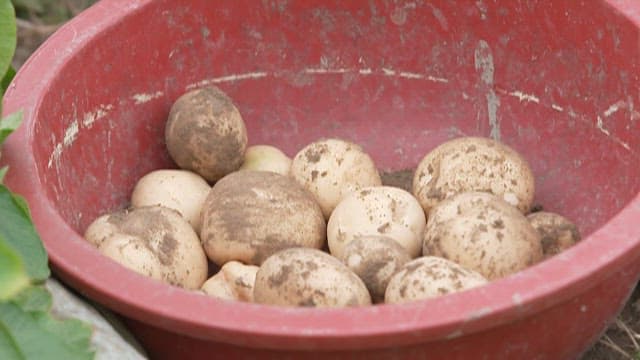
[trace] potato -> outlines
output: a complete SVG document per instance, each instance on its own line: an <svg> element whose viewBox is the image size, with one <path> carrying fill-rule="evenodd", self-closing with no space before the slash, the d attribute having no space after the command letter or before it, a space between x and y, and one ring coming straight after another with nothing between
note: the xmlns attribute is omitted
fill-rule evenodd
<svg viewBox="0 0 640 360"><path fill-rule="evenodd" d="M206 294L210 296L224 299L248 302L253 302L253 290L257 271L259 267L251 265L245 265L236 261L230 261L223 265L218 273L217 273L210 278L202 285L201 290Z"/></svg>
<svg viewBox="0 0 640 360"><path fill-rule="evenodd" d="M546 259L563 251L577 243L582 238L576 225L566 218L556 213L542 211L530 214L527 217L532 226L537 230L540 235L544 256Z"/></svg>
<svg viewBox="0 0 640 360"><path fill-rule="evenodd" d="M418 165L413 180L413 193L419 201L426 213L439 202L459 193L473 191L480 191L493 193L512 205L516 206L522 213L528 213L533 201L535 189L534 176L527 162L516 152L508 146L490 139L474 137L466 137L452 140L441 144L426 155Z"/></svg>
<svg viewBox="0 0 640 360"><path fill-rule="evenodd" d="M326 139L309 144L296 154L291 165L291 174L301 185L312 193L322 210L324 217L328 219L332 211L343 198L353 192L365 187L381 185L381 179L373 161L358 145L340 139Z"/></svg>
<svg viewBox="0 0 640 360"><path fill-rule="evenodd" d="M171 157L180 168L196 172L208 181L213 182L238 169L242 164L247 143L247 135L244 122L238 110L228 96L218 88L212 86L205 88L199 89L188 92L178 98L171 108L165 130L165 138L168 151Z"/></svg>
<svg viewBox="0 0 640 360"><path fill-rule="evenodd" d="M468 192L455 195L441 202L430 211L424 236L423 255L439 256L455 262L468 269L476 271L490 280L500 278L524 269L542 260L542 249L539 235L523 214L500 198L489 193L475 192Z"/></svg>
<svg viewBox="0 0 640 360"><path fill-rule="evenodd" d="M374 302L383 302L386 288L391 277L406 263L411 260L409 255L404 248L393 239L382 235L358 236L344 247L343 256L339 259L357 275L365 284Z"/></svg>
<svg viewBox="0 0 640 360"><path fill-rule="evenodd" d="M386 186L364 188L350 194L341 201L330 216L327 227L327 233L328 243L331 254L339 258L343 257L344 247L357 236L372 235L385 235L395 240L406 250L410 257L414 258L420 255L422 242L422 236L426 223L425 215L419 203L410 193L398 188Z"/></svg>
<svg viewBox="0 0 640 360"><path fill-rule="evenodd" d="M469 289L486 284L488 281L479 273L466 269L459 265L453 262L442 258L430 256L415 259L407 263L390 279L385 295L385 303L402 303L440 296Z"/></svg>
<svg viewBox="0 0 640 360"><path fill-rule="evenodd" d="M291 247L305 247L320 248L324 245L326 237L326 226L320 208L311 195L291 178L271 172L245 170L230 174L217 182L210 192L204 204L202 213L203 219L201 238L205 250L209 258L218 265L234 260L253 265L259 265L269 256L279 250Z"/></svg>
<svg viewBox="0 0 640 360"><path fill-rule="evenodd" d="M206 279L208 267L207 260L197 235L191 226L177 211L160 206L139 207L131 210L122 210L99 218L85 231L85 237L88 241L97 246L99 251L124 266L139 273L171 284L189 289L198 289Z"/></svg>
<svg viewBox="0 0 640 360"><path fill-rule="evenodd" d="M176 210L189 222L198 234L201 226L201 209L208 193L211 188L206 181L200 176L190 171L182 170L156 170L147 174L138 180L131 195L131 206L136 207L159 205Z"/></svg>
<svg viewBox="0 0 640 360"><path fill-rule="evenodd" d="M337 259L319 250L307 248L291 248L279 252L266 259L258 271L256 278L254 290L254 300L258 303L283 306L323 307L341 307L367 305L371 304L370 296L362 280Z"/></svg>
<svg viewBox="0 0 640 360"><path fill-rule="evenodd" d="M240 169L241 170L271 171L283 175L289 175L292 160L280 150L275 147L267 145L255 145L247 148L245 152L244 161Z"/></svg>

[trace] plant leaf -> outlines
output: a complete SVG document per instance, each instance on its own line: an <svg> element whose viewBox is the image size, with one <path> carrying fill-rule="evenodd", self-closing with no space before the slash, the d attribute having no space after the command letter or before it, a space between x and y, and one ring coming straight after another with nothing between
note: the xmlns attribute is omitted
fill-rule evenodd
<svg viewBox="0 0 640 360"><path fill-rule="evenodd" d="M9 135L19 127L22 121L22 111L18 111L7 116L1 119L0 120L0 146L4 142Z"/></svg>
<svg viewBox="0 0 640 360"><path fill-rule="evenodd" d="M13 353L13 357L3 357L3 359L64 359L75 360L92 359L94 355L90 347L91 327L75 319L60 321L52 317L49 312L52 300L49 292L41 286L28 288L13 300L6 302L0 302L0 329L5 330L0 332L0 344L11 347L11 351L7 349L0 350L0 355Z"/></svg>
<svg viewBox="0 0 640 360"><path fill-rule="evenodd" d="M7 172L9 167L7 166L3 166L5 167L0 168L0 184L2 184Z"/></svg>
<svg viewBox="0 0 640 360"><path fill-rule="evenodd" d="M4 75L0 81L0 98L4 96L4 94L8 88L16 73L15 69L11 66L9 66L9 67Z"/></svg>
<svg viewBox="0 0 640 360"><path fill-rule="evenodd" d="M10 0L0 0L0 74L5 74L11 63L16 47L16 39L17 33L15 13L13 6Z"/></svg>
<svg viewBox="0 0 640 360"><path fill-rule="evenodd" d="M14 296L26 287L30 285L30 282L23 263L18 253L9 245L7 241L0 237L0 301L6 300Z"/></svg>
<svg viewBox="0 0 640 360"><path fill-rule="evenodd" d="M20 256L24 264L28 275L32 281L43 281L49 277L50 273L47 262L47 255L43 245L32 223L28 214L23 206L22 200L16 200L16 197L4 185L0 185L0 237L4 238L10 245Z"/></svg>

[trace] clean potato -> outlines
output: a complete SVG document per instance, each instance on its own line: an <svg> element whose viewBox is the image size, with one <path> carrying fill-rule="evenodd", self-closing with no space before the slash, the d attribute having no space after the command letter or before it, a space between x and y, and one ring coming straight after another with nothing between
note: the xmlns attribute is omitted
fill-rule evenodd
<svg viewBox="0 0 640 360"><path fill-rule="evenodd" d="M203 222L201 233L201 240L208 257L218 265L234 260L253 265L259 265L270 255L280 250L291 247L305 247L320 248L324 245L326 237L326 225L320 208L311 195L290 177L271 172L246 170L232 173L217 182L208 195L202 210Z"/></svg>
<svg viewBox="0 0 640 360"><path fill-rule="evenodd" d="M289 175L292 160L289 157L276 147L268 145L252 145L245 150L244 161L240 169L241 170L271 171L283 175Z"/></svg>
<svg viewBox="0 0 640 360"><path fill-rule="evenodd" d="M365 153L361 147L353 143L338 139L326 139L309 144L297 153L291 165L291 174L304 188L311 192L319 204L326 220L328 219L333 210L344 197L355 191L365 187L381 185L381 180L373 160Z"/></svg>
<svg viewBox="0 0 640 360"><path fill-rule="evenodd" d="M191 226L177 211L160 206L150 206L119 211L100 217L89 226L85 233L85 238L94 245L104 254L124 266L139 273L171 284L189 289L198 289L206 279L208 268L207 260L197 235Z"/></svg>
<svg viewBox="0 0 640 360"><path fill-rule="evenodd" d="M131 197L131 205L134 207L139 207L159 205L176 210L189 222L198 234L201 226L201 211L203 203L211 188L204 178L195 173L185 170L164 169L152 171L139 179L134 188Z"/></svg>
<svg viewBox="0 0 640 360"><path fill-rule="evenodd" d="M415 259L405 264L390 280L387 287L385 295L385 303L402 303L431 298L462 291L486 284L488 281L479 273L466 269L454 262L439 257L427 256Z"/></svg>
<svg viewBox="0 0 640 360"><path fill-rule="evenodd" d="M561 215L555 213L542 211L534 213L528 215L527 218L531 224L540 234L544 257L547 258L557 254L565 250L581 240L581 235L576 225L566 218Z"/></svg>
<svg viewBox="0 0 640 360"><path fill-rule="evenodd" d="M201 290L206 294L213 297L230 300L249 302L253 302L253 292L256 275L259 267L252 265L246 265L236 261L230 261L223 265L220 270L202 285Z"/></svg>
<svg viewBox="0 0 640 360"><path fill-rule="evenodd" d="M408 192L398 188L387 186L377 186L360 189L348 195L339 203L330 216L327 227L327 236L330 253L339 258L343 257L344 247L357 236L372 235L382 235L387 236L395 240L406 250L410 257L414 258L420 255L422 243L422 237L426 224L426 219L423 210L417 200Z"/></svg>
<svg viewBox="0 0 640 360"><path fill-rule="evenodd" d="M363 281L341 262L337 259L328 254L316 249L306 248L291 248L279 252L266 259L258 271L255 282L254 293L254 300L258 303L283 306L322 307L341 307L367 305L371 304L371 298Z"/></svg>
<svg viewBox="0 0 640 360"><path fill-rule="evenodd" d="M247 143L247 135L245 125L240 113L229 97L217 87L209 87L190 91L179 97L171 108L165 130L166 146L171 157L180 168L196 172L208 181L213 182L238 169L242 164Z"/></svg>
<svg viewBox="0 0 640 360"><path fill-rule="evenodd" d="M434 149L423 158L416 169L413 180L413 193L427 213L439 202L459 193L473 191L480 191L493 193L512 205L517 207L522 213L528 213L532 204L535 190L534 175L525 159L508 146L488 138L470 137L464 137L445 142Z"/></svg>
<svg viewBox="0 0 640 360"><path fill-rule="evenodd" d="M380 235L371 235L358 237L351 241L345 246L341 261L357 275L365 284L374 302L383 302L386 288L392 276L406 263L411 260L410 256L405 249L392 238Z"/></svg>
<svg viewBox="0 0 640 360"><path fill-rule="evenodd" d="M468 269L477 271L491 281L524 269L540 261L543 256L539 235L523 214L514 207L495 195L481 192L468 192L455 195L439 203L430 211L426 229L424 234L423 255L439 256L455 262Z"/></svg>

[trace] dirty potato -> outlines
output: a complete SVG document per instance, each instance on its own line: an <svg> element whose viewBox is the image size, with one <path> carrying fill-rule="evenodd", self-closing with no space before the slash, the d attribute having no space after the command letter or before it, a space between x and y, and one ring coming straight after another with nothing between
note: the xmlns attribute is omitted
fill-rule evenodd
<svg viewBox="0 0 640 360"><path fill-rule="evenodd" d="M180 168L193 171L199 174L208 181L213 182L238 169L242 164L247 143L247 135L245 125L240 113L229 97L222 91L216 87L209 87L190 91L179 97L172 107L166 124L165 133L166 146L171 157Z"/></svg>
<svg viewBox="0 0 640 360"><path fill-rule="evenodd" d="M495 195L481 192L459 193L441 202L430 211L424 236L423 255L439 256L455 262L468 269L477 271L491 281L524 269L540 261L543 255L539 235L523 214L514 207Z"/></svg>
<svg viewBox="0 0 640 360"><path fill-rule="evenodd" d="M218 265L234 260L253 265L259 265L270 255L280 250L291 247L305 247L320 248L324 245L326 237L326 226L320 208L311 195L290 177L271 172L246 170L232 173L217 182L210 192L203 207L201 238L205 250L209 258Z"/></svg>
<svg viewBox="0 0 640 360"><path fill-rule="evenodd" d="M261 266L256 276L254 291L254 300L258 303L283 306L319 307L341 307L367 305L371 304L371 299L366 287L360 278L336 258L319 250L307 248L291 248L279 252L268 258Z"/></svg>
<svg viewBox="0 0 640 360"><path fill-rule="evenodd" d="M292 160L278 148L268 145L254 145L247 148L245 154L243 163L239 170L271 171L283 175L289 175Z"/></svg>
<svg viewBox="0 0 640 360"><path fill-rule="evenodd" d="M383 302L386 288L392 276L406 263L412 259L404 248L393 239L382 235L365 236L357 237L345 246L341 260L349 268L363 280L374 302Z"/></svg>
<svg viewBox="0 0 640 360"><path fill-rule="evenodd" d="M360 146L340 139L326 139L309 144L296 154L291 165L291 173L295 180L312 193L321 208L325 218L328 219L333 210L344 197L355 191L365 187L381 185L381 179L374 163L370 156L366 154Z"/></svg>
<svg viewBox="0 0 640 360"><path fill-rule="evenodd" d="M527 218L533 227L537 230L540 235L544 256L546 258L553 256L571 247L581 239L580 233L576 225L566 218L556 213L542 211L534 213L528 215Z"/></svg>
<svg viewBox="0 0 640 360"><path fill-rule="evenodd" d="M445 142L434 149L425 156L418 165L413 180L413 193L420 202L426 213L439 202L459 193L471 191L478 191L489 192L498 196L510 204L517 207L522 213L529 213L535 193L534 175L525 159L512 149L504 144L487 138L471 137L464 137Z"/></svg>
<svg viewBox="0 0 640 360"><path fill-rule="evenodd" d="M246 265L236 261L230 261L223 265L220 270L202 285L201 290L209 296L228 300L232 300L248 302L253 302L253 290L257 271L259 267L251 265Z"/></svg>
<svg viewBox="0 0 640 360"><path fill-rule="evenodd" d="M85 237L88 241L97 246L99 251L128 268L142 274L171 284L189 289L198 289L206 279L208 267L207 260L197 235L189 223L176 211L160 206L150 206L126 210L121 210L99 218L85 231Z"/></svg>
<svg viewBox="0 0 640 360"><path fill-rule="evenodd" d="M459 265L451 261L439 257L427 256L415 259L405 264L390 280L385 295L385 303L402 303L435 297L462 291L486 284L488 281L479 273L466 269Z"/></svg>
<svg viewBox="0 0 640 360"><path fill-rule="evenodd" d="M398 188L387 186L376 186L374 187L367 187L351 193L340 202L332 213L328 222L327 231L328 244L331 254L339 258L343 256L344 247L357 236L372 235L382 235L392 238L402 246L412 258L419 256L421 251L423 231L426 225L425 215L419 203L410 193Z"/></svg>

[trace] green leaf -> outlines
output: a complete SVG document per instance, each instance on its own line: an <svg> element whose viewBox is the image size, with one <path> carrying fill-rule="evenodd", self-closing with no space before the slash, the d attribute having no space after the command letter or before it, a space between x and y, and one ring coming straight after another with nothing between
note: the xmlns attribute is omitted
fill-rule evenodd
<svg viewBox="0 0 640 360"><path fill-rule="evenodd" d="M6 300L14 296L30 284L29 278L27 274L22 260L17 252L9 245L7 241L0 237L0 301Z"/></svg>
<svg viewBox="0 0 640 360"><path fill-rule="evenodd" d="M2 184L7 172L9 168L8 166L3 166L5 167L0 168L0 184Z"/></svg>
<svg viewBox="0 0 640 360"><path fill-rule="evenodd" d="M9 67L4 75L0 81L0 98L4 96L4 94L8 88L16 73L15 69L11 66L9 66Z"/></svg>
<svg viewBox="0 0 640 360"><path fill-rule="evenodd" d="M0 237L4 238L10 245L21 257L25 266L28 275L32 281L43 281L49 277L50 273L47 262L47 255L43 245L31 221L30 217L23 201L15 197L4 185L0 185Z"/></svg>
<svg viewBox="0 0 640 360"><path fill-rule="evenodd" d="M0 74L5 74L11 63L16 47L16 39L17 33L15 13L13 6L10 0L0 0Z"/></svg>
<svg viewBox="0 0 640 360"><path fill-rule="evenodd" d="M49 312L52 301L50 293L42 287L30 287L13 300L6 302L0 302L0 329L5 330L0 332L0 347L9 347L0 351L0 356L4 359L10 360L17 359L23 360L52 359L62 359L77 360L92 359L94 355L90 347L91 327L75 319L60 321L52 317Z"/></svg>
<svg viewBox="0 0 640 360"><path fill-rule="evenodd" d="M22 111L18 111L7 116L1 119L0 120L0 146L4 142L9 135L19 127L22 121Z"/></svg>

